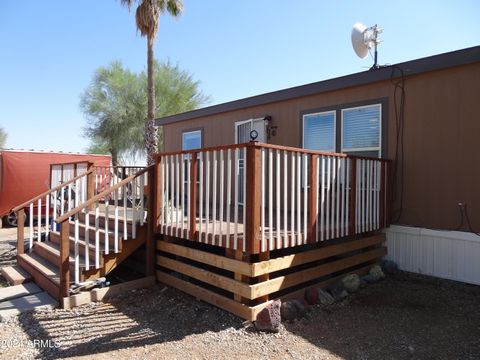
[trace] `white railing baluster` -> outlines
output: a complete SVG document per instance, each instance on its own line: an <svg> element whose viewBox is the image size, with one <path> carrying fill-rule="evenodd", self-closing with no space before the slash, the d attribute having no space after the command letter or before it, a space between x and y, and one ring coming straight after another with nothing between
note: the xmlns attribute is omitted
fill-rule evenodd
<svg viewBox="0 0 480 360"><path fill-rule="evenodd" d="M105 240L104 246L105 254L109 254L109 206L109 196L111 195L107 195L107 199L105 201L105 209L104 220L105 218L104 227L104 242ZM133 211L133 206L132 209Z"/></svg>
<svg viewBox="0 0 480 360"><path fill-rule="evenodd" d="M199 242L202 242L202 235L203 227L202 229L203 221L203 197L204 177L203 160L204 156L202 152L198 154L199 170L199 206L198 204L199 212L199 234L198 238Z"/></svg>
<svg viewBox="0 0 480 360"><path fill-rule="evenodd" d="M235 170L234 183L234 249L237 250L238 248L238 221L239 199L239 183L240 169L239 154L239 150L237 147L235 150L235 167L234 172Z"/></svg>
<svg viewBox="0 0 480 360"><path fill-rule="evenodd" d="M269 219L268 225L269 229L269 250L273 250L274 246L273 231L273 153L271 149L268 149L268 185Z"/></svg>
<svg viewBox="0 0 480 360"><path fill-rule="evenodd" d="M216 244L216 228L217 218L216 220L217 212L217 151L213 151L213 179L212 188L213 192L212 197L213 195L212 204L212 244Z"/></svg>
<svg viewBox="0 0 480 360"><path fill-rule="evenodd" d="M128 230L127 211L127 190L126 185L123 185L121 189L123 204L123 239L126 240L128 239ZM163 210L162 208L162 212L163 214ZM163 181L162 184L163 186Z"/></svg>
<svg viewBox="0 0 480 360"><path fill-rule="evenodd" d="M113 194L114 198L114 252L117 253L119 252L119 244L118 246L119 238L119 233L118 224L119 226L118 217L118 190L119 189L115 190ZM108 219L105 220L108 221Z"/></svg>
<svg viewBox="0 0 480 360"><path fill-rule="evenodd" d="M135 179L138 179L139 177L140 187L140 197L139 201L140 219L140 225L143 226L145 221L144 198L144 193L145 179L144 175L140 175L140 176Z"/></svg>
<svg viewBox="0 0 480 360"><path fill-rule="evenodd" d="M34 216L33 203L30 203L29 212L29 249L30 253L32 251L34 235Z"/></svg>
<svg viewBox="0 0 480 360"><path fill-rule="evenodd" d="M165 159L165 193L164 202L165 206L164 210L165 218L165 229L164 233L168 235L169 234L168 227L171 226L172 210L170 207L170 204L173 200L171 192L170 194L169 178L170 180L169 171L170 156L166 156Z"/></svg>
<svg viewBox="0 0 480 360"><path fill-rule="evenodd" d="M296 174L297 178L296 183L297 188L296 203L297 201L296 208L296 212L297 218L296 222L297 228L296 245L300 245L301 243L301 238L302 234L301 230L302 226L301 219L301 174L302 161L302 158L300 153L296 153L297 159L297 163L296 161L297 167Z"/></svg>
<svg viewBox="0 0 480 360"><path fill-rule="evenodd" d="M316 157L316 167L317 171L315 175L314 175L316 179L317 183L317 191L316 206L316 226L315 241L318 242L319 240L319 228L321 232L321 227L319 227L319 209L320 205L319 196L320 192L319 190L321 186L320 179L320 157Z"/></svg>
<svg viewBox="0 0 480 360"><path fill-rule="evenodd" d="M37 241L41 242L41 207L42 203L41 199L38 199L37 208Z"/></svg>
<svg viewBox="0 0 480 360"><path fill-rule="evenodd" d="M87 208L85 212L85 255L84 253L85 261L85 270L89 270L90 265L89 256L90 236L90 213Z"/></svg>
<svg viewBox="0 0 480 360"><path fill-rule="evenodd" d="M227 247L230 247L230 235L231 231L230 229L231 221L230 217L231 199L231 174L232 170L231 161L231 149L227 149L227 194L226 215L226 241Z"/></svg>
<svg viewBox="0 0 480 360"><path fill-rule="evenodd" d="M283 163L283 180L284 184L283 189L283 198L284 202L283 215L283 221L284 243L283 245L285 248L288 247L288 154L286 150L284 150L283 155L284 160Z"/></svg>
<svg viewBox="0 0 480 360"><path fill-rule="evenodd" d="M277 238L276 245L277 249L281 248L281 231L280 227L281 221L281 215L280 211L281 207L280 200L280 165L281 167L280 160L280 151L276 149L276 178L275 176L276 182L276 203L275 201L276 207L276 240Z"/></svg>
<svg viewBox="0 0 480 360"><path fill-rule="evenodd" d="M336 220L335 227L335 236L338 237L340 236L340 206L341 196L340 192L341 170L341 158L337 158L336 161L337 166L336 167L336 199L336 209L335 222Z"/></svg>
<svg viewBox="0 0 480 360"><path fill-rule="evenodd" d="M262 148L261 151L261 251L264 252L266 251L265 236L265 149Z"/></svg>
<svg viewBox="0 0 480 360"><path fill-rule="evenodd" d="M187 156L187 182L185 192L186 190L187 197L186 202L187 200L187 206L186 219L187 217L186 223L187 221L186 227L187 231L186 235L182 230L182 237L184 238L188 238L190 230L190 219L191 199L190 185L191 183L191 156Z"/></svg>
<svg viewBox="0 0 480 360"><path fill-rule="evenodd" d="M79 220L78 213L74 214L75 228L74 249L74 257L75 267L74 274L75 284L78 284L80 281L80 277L79 256Z"/></svg>
<svg viewBox="0 0 480 360"><path fill-rule="evenodd" d="M330 156L327 159L327 172L326 176L327 181L326 198L326 210L325 227L326 235L325 239L327 240L330 239L330 226L331 222L330 215L330 211L331 189L332 168L331 164L332 160Z"/></svg>
<svg viewBox="0 0 480 360"><path fill-rule="evenodd" d="M99 220L100 216L99 211L99 203L97 200L95 203L95 265L96 269L100 269L100 231ZM85 251L89 251L88 247Z"/></svg>
<svg viewBox="0 0 480 360"><path fill-rule="evenodd" d="M296 167L295 162L295 155L292 151L290 158L291 156L291 190L290 199L291 197L290 204L291 217L290 230L291 228L290 241L289 246L294 246L296 245L295 234L295 188L296 190L295 183L295 178L296 180L295 171Z"/></svg>
<svg viewBox="0 0 480 360"><path fill-rule="evenodd" d="M345 234L345 221L344 223L345 217L345 186L346 178L345 180L346 168L345 170L346 163L345 158L341 158L340 160L341 164L341 185L340 189L341 203L340 225L340 235L342 238Z"/></svg>
<svg viewBox="0 0 480 360"><path fill-rule="evenodd" d="M165 158L163 155L160 159L161 163L160 162L161 180L161 197L162 201L161 206L162 211L161 212L160 222L161 228L162 233L166 233L166 227L165 229L166 220L165 222L166 216L166 203L165 184L166 186L165 179L165 170L166 172L165 165Z"/></svg>
<svg viewBox="0 0 480 360"><path fill-rule="evenodd" d="M332 174L331 181L331 189L330 193L331 195L331 199L330 230L330 239L334 238L335 236L335 209L336 197L335 190L337 175L336 171L337 165L337 160L334 156L331 159L331 170Z"/></svg>
<svg viewBox="0 0 480 360"><path fill-rule="evenodd" d="M307 154L303 154L303 186L304 190L303 203L303 223L304 227L303 238L303 244L306 244L308 239L307 240L308 232L307 227L308 211L307 212L308 201L308 156Z"/></svg>
<svg viewBox="0 0 480 360"><path fill-rule="evenodd" d="M170 219L170 235L173 236L174 234L174 224L173 215L177 216L178 209L175 209L174 199L180 195L175 193L175 169L177 161L176 157L172 156L169 156L170 160L170 178L171 176L170 183ZM183 195L182 198L182 231L183 229L183 208L184 210L183 203ZM182 172L183 170L183 160L182 162ZM183 186L183 177L182 179L182 188Z"/></svg>
<svg viewBox="0 0 480 360"><path fill-rule="evenodd" d="M205 201L206 213L205 241L208 245L209 241L209 237L210 229L209 231L210 221L210 168L210 154L208 151L205 153L206 159L206 197Z"/></svg>
<svg viewBox="0 0 480 360"><path fill-rule="evenodd" d="M242 180L243 188L243 205L242 209L243 213L243 228L244 230L242 242L242 251L245 252L246 250L246 238L245 234L246 224L246 207L245 203L246 195L246 191L247 171L247 167L246 165L248 160L247 155L247 150L245 146L242 150L243 152L244 165L243 176L243 182Z"/></svg>
<svg viewBox="0 0 480 360"><path fill-rule="evenodd" d="M136 240L136 235L137 215L138 215L136 209L137 189L137 178L133 178L131 183L132 187L132 201L133 199L132 206L132 238Z"/></svg>
<svg viewBox="0 0 480 360"><path fill-rule="evenodd" d="M322 154L321 159L321 184L321 198L320 219L320 233L321 241L325 241L325 187L325 158Z"/></svg>
<svg viewBox="0 0 480 360"><path fill-rule="evenodd" d="M349 232L349 215L350 209L349 204L350 192L349 194L350 184L350 168L352 160L348 158L347 158L345 162L346 177L345 190L344 188L346 198L345 201L346 216L345 217L345 234L346 236L350 235Z"/></svg>
<svg viewBox="0 0 480 360"><path fill-rule="evenodd" d="M184 188L184 156L180 154L180 159L178 153L175 157L175 170L176 186L176 190L174 198L176 203L175 212L175 226L176 228L175 233L178 238L179 234L180 228L179 225L179 214L180 196L183 200L183 193L181 196L180 187ZM182 217L182 222L181 226L182 232L182 238L183 236L183 214ZM182 170L181 185L180 182L180 167L182 167L181 172ZM184 210L184 204L182 201L182 215ZM172 214L172 221L173 219L173 212Z"/></svg>
<svg viewBox="0 0 480 360"><path fill-rule="evenodd" d="M45 200L46 203L45 208L46 209L45 212L46 216L45 225L46 229L45 230L46 239L47 241L49 236L50 220L50 194L47 194Z"/></svg>
<svg viewBox="0 0 480 360"><path fill-rule="evenodd" d="M219 246L223 246L223 225L224 203L224 155L223 150L220 150L220 191L219 222Z"/></svg>
<svg viewBox="0 0 480 360"><path fill-rule="evenodd" d="M53 223L52 231L57 231L57 225L55 221L57 217L57 201L58 193L56 189L53 194L53 200L52 198L53 204L53 220L52 225Z"/></svg>

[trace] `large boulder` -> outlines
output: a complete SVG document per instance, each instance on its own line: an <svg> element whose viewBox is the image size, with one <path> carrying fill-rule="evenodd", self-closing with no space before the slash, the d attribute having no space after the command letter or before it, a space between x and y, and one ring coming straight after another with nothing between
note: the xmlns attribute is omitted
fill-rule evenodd
<svg viewBox="0 0 480 360"><path fill-rule="evenodd" d="M355 292L359 289L361 281L360 282L360 277L356 274L351 274L344 277L341 282L342 282L343 287L350 293L354 293Z"/></svg>
<svg viewBox="0 0 480 360"><path fill-rule="evenodd" d="M324 306L330 305L334 303L335 301L335 300L330 293L329 293L324 290L318 287L317 292L318 303Z"/></svg>
<svg viewBox="0 0 480 360"><path fill-rule="evenodd" d="M290 321L298 317L298 313L297 308L290 299L289 301L282 302L281 307L281 316L282 320L289 321Z"/></svg>
<svg viewBox="0 0 480 360"><path fill-rule="evenodd" d="M296 307L298 317L304 317L308 309L308 303L303 299L294 299L296 300L291 300L292 304Z"/></svg>
<svg viewBox="0 0 480 360"><path fill-rule="evenodd" d="M257 316L255 323L255 328L260 331L275 332L279 332L281 325L281 305L282 305L280 300L275 300L261 311Z"/></svg>
<svg viewBox="0 0 480 360"><path fill-rule="evenodd" d="M327 289L328 291L336 301L342 300L348 296L348 292L344 287L342 283L343 282L339 282L329 286Z"/></svg>
<svg viewBox="0 0 480 360"><path fill-rule="evenodd" d="M382 267L385 273L390 274L392 274L398 271L398 266L394 261L390 260L384 260L382 264Z"/></svg>
<svg viewBox="0 0 480 360"><path fill-rule="evenodd" d="M369 274L375 281L375 282L380 280L384 278L385 276L380 266L379 265L375 265L369 270Z"/></svg>
<svg viewBox="0 0 480 360"><path fill-rule="evenodd" d="M318 294L317 289L312 287L313 288L307 288L305 291L305 293L304 297L306 301L309 305L315 305L318 301Z"/></svg>

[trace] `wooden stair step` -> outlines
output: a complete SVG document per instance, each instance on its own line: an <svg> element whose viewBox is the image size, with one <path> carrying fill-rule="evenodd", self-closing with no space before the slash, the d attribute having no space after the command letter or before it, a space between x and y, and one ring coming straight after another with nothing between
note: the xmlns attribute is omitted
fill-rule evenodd
<svg viewBox="0 0 480 360"><path fill-rule="evenodd" d="M1 267L0 271L2 275L7 281L10 285L19 285L25 283L31 282L33 280L31 275L19 265L14 265L16 266L11 266Z"/></svg>
<svg viewBox="0 0 480 360"><path fill-rule="evenodd" d="M21 254L16 257L19 265L31 274L36 284L47 292L56 299L59 300L59 295L60 275L58 267L34 253L28 254Z"/></svg>
<svg viewBox="0 0 480 360"><path fill-rule="evenodd" d="M107 237L110 249L113 249L114 244L115 240L115 233L110 227L108 233L105 232L105 229L100 229L98 230L100 238L102 245ZM119 251L121 251L123 239L124 239L123 234L123 227L120 227L118 233L118 247ZM85 237L86 228L84 224L79 224L79 237L84 239ZM89 236L90 242L93 242L95 238L96 232L95 228L90 227L88 231L89 231ZM75 234L75 223L70 222L70 233L73 237ZM132 238L132 234L127 231L127 240Z"/></svg>
<svg viewBox="0 0 480 360"><path fill-rule="evenodd" d="M34 244L34 252L36 253L53 264L59 264L60 260L60 246L56 243L49 241L44 242L38 242ZM75 267L75 259L74 250L75 249L71 248L69 259L70 267L70 271L74 271ZM85 267L85 263L86 264L84 256L79 256L79 266L82 271Z"/></svg>
<svg viewBox="0 0 480 360"><path fill-rule="evenodd" d="M108 219L109 224L109 228L113 228L113 227L115 223L115 217L113 214L109 214ZM105 227L106 218L104 213L99 218L99 226L103 228ZM90 211L89 216L90 214L90 218L89 220L90 226L95 225L95 213ZM131 233L133 220L132 219L127 217L127 230L130 234ZM123 232L124 221L123 219L123 212L120 212L120 215L118 221L119 221L119 225ZM85 223L86 214L84 213L79 213L79 219L81 223Z"/></svg>
<svg viewBox="0 0 480 360"><path fill-rule="evenodd" d="M50 241L58 245L60 244L60 233L58 232L50 232ZM85 243L84 239L79 239L78 243L79 245L79 254L84 257L85 257L85 250L87 246L86 241ZM95 247L93 243L91 241L88 246L90 259L95 259L96 253ZM69 237L70 241L70 248L73 249L74 247L75 242L75 238L72 236ZM102 255L103 251L100 251L100 255ZM102 261L102 256L100 256L100 261Z"/></svg>

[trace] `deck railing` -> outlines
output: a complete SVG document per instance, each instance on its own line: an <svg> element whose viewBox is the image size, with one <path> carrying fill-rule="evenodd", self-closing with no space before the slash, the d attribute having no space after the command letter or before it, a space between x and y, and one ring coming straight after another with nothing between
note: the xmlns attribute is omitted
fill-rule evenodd
<svg viewBox="0 0 480 360"><path fill-rule="evenodd" d="M144 225L147 221L147 204L144 191L148 176L154 167L148 167L120 181L86 201L81 203L55 220L60 227L60 289L61 297L67 296L69 292L70 276L69 259L70 253L74 260L73 277L74 284L80 284L80 275L82 270L101 269L101 255L116 254L121 252L123 241L136 238L137 225ZM133 199L132 204L128 203L127 199ZM73 238L71 239L72 227L73 225Z"/></svg>
<svg viewBox="0 0 480 360"><path fill-rule="evenodd" d="M158 233L254 253L318 242L373 231L388 226L389 212L388 190L390 160L361 157L251 142L250 143L180 152L157 154L156 159L157 188L156 227Z"/></svg>

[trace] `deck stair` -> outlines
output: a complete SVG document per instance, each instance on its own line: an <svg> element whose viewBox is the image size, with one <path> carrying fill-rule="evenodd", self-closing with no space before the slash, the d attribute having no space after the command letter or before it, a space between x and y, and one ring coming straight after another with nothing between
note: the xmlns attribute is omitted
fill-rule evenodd
<svg viewBox="0 0 480 360"><path fill-rule="evenodd" d="M2 275L12 285L24 284L32 280L55 300L60 302L71 294L71 289L106 276L141 246L146 243L148 232L148 212L146 208L149 193L146 182L149 167L142 170L95 194L94 187L88 183L95 178L92 170L52 189L32 200L15 208L20 220L25 216L25 208L32 210L33 204L37 205L38 215L35 219L30 216L30 237L24 238L23 225L19 225L17 244L17 259L18 265L1 268ZM75 196L67 194L72 191L76 191ZM31 297L36 294L26 294Z"/></svg>

